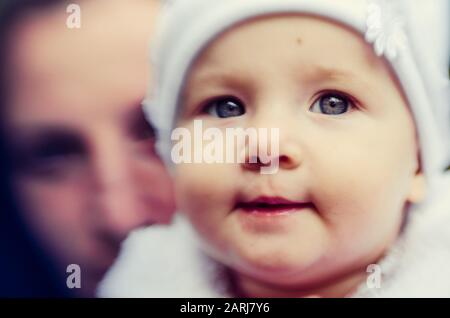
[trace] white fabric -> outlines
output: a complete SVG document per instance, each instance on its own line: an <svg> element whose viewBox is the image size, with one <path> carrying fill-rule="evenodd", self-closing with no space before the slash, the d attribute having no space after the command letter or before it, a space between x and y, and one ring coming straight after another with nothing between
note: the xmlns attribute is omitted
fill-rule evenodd
<svg viewBox="0 0 450 318"><path fill-rule="evenodd" d="M161 138L158 146L161 156L170 164L170 134L173 127L184 79L192 63L204 47L219 34L236 23L256 16L279 13L309 13L325 17L347 25L361 33L363 37L372 29L371 35L377 34L372 41L377 49L383 53L397 75L408 99L415 119L421 145L421 153L428 182L441 172L449 162L450 148L450 108L448 71L449 43L449 1L443 0L302 0L172 0L167 4L158 35L152 44L154 80L144 107L149 119L159 128ZM406 39L405 45L400 45L396 40L404 35ZM388 54L393 46L388 43L394 43L395 57ZM370 11L374 6L379 9L379 13ZM372 32L378 27L380 32Z"/></svg>
<svg viewBox="0 0 450 318"><path fill-rule="evenodd" d="M162 298L185 297L193 298L206 297L210 298L221 297L226 295L214 287L215 272L216 268L214 263L207 258L200 250L195 236L185 219L178 218L172 226L155 226L134 232L125 242L118 259L99 286L98 297Z"/></svg>
<svg viewBox="0 0 450 318"><path fill-rule="evenodd" d="M108 273L100 286L98 296L103 297L183 297L189 298L204 297L228 297L226 282L220 280L222 268L202 254L195 236L184 219L179 218L172 227L152 227L136 232L127 239L118 260ZM369 289L364 282L353 297L450 297L450 173L439 180L437 189L427 203L412 210L406 229L379 264L383 274L380 289Z"/></svg>

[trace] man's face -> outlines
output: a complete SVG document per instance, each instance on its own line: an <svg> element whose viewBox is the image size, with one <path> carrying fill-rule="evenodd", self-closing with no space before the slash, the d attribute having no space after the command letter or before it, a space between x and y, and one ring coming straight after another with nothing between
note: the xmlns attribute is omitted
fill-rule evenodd
<svg viewBox="0 0 450 318"><path fill-rule="evenodd" d="M61 6L26 16L19 21L11 34L10 65L11 91L6 120L16 158L17 170L14 182L25 209L25 221L59 262L61 273L65 273L66 266L73 263L81 266L83 291L92 295L97 283L117 255L120 243L132 229L154 223L168 223L174 211L174 203L171 180L154 150L155 134L152 127L146 123L141 110L141 102L145 95L148 78L148 44L159 7L156 1L117 1L91 1L81 2L82 24L80 29L67 29L66 24L66 8Z"/></svg>
<svg viewBox="0 0 450 318"><path fill-rule="evenodd" d="M320 19L302 16L283 16L254 20L235 27L223 34L204 50L190 71L182 98L183 109L177 125L193 131L194 120L203 120L203 127L217 127L225 133L225 128L279 128L279 171L275 174L263 175L256 164L182 164L177 166L176 183L180 210L185 213L201 236L210 254L239 272L258 280L280 285L311 284L360 269L377 260L398 235L406 203L418 200L421 187L414 122L397 84L383 60L375 56L372 49L359 35L339 25Z"/></svg>

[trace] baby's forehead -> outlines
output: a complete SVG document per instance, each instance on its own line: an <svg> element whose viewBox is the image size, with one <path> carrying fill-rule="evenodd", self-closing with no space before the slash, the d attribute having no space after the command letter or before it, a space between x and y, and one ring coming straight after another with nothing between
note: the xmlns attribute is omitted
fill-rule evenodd
<svg viewBox="0 0 450 318"><path fill-rule="evenodd" d="M363 78L369 76L390 77L390 71L386 62L374 54L372 47L366 42L361 34L341 24L323 18L307 15L291 14L289 15L273 15L250 19L229 28L217 36L200 52L188 74L191 80L207 83L214 79L218 80L228 78L242 78L247 76L246 71L258 72L269 64L279 67L283 67L312 81L327 78L335 79L357 77Z"/></svg>

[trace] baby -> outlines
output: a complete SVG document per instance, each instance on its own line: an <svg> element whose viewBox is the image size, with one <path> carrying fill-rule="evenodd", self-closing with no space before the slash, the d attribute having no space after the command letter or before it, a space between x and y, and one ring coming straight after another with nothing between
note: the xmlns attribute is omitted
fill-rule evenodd
<svg viewBox="0 0 450 318"><path fill-rule="evenodd" d="M169 264L159 270L155 263L127 265L134 269L134 279L148 285L131 295L148 296L342 297L389 296L449 296L450 226L449 178L444 172L448 159L448 41L444 1L436 1L434 8L423 2L378 1L238 0L180 0L169 4L155 53L156 85L146 109L161 131L160 150L170 165L171 130L180 126L193 134L195 123L201 120L204 127L214 127L222 131L232 128L279 128L279 139L269 141L277 144L279 151L270 158L279 162L279 170L273 174L262 174L261 169L268 164L257 160L240 163L183 163L173 166L179 209L183 217L171 228L149 233L142 243L148 252L150 240L154 251L161 240L168 244L156 263ZM124 295L124 290L112 277L104 287L105 295ZM183 219L189 221L207 258L199 254ZM118 268L131 263L131 252Z"/></svg>

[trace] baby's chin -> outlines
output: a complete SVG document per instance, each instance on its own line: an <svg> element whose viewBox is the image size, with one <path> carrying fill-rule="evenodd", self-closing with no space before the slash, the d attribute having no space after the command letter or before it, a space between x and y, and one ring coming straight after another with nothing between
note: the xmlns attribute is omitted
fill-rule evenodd
<svg viewBox="0 0 450 318"><path fill-rule="evenodd" d="M306 244L300 247L288 238L274 242L269 245L265 244L264 239L256 240L248 240L242 237L237 242L235 237L230 237L224 245L224 241L216 243L210 241L205 248L205 252L211 257L220 263L224 264L234 272L238 272L255 279L266 281L273 284L279 284L288 285L292 284L293 277L302 277L302 273L307 273L311 267L319 263L323 255L327 253L325 247L318 244Z"/></svg>
<svg viewBox="0 0 450 318"><path fill-rule="evenodd" d="M330 257L332 252L323 251L323 253L311 254L306 254L285 255L285 257L274 251L266 251L266 253L258 256L252 255L241 255L233 257L229 256L223 257L223 255L216 260L226 265L229 269L237 282L244 280L255 283L260 286L274 290L282 294L270 294L266 295L262 294L251 295L250 297L294 297L307 297L330 284L336 281L345 281L348 273L352 273L355 267L362 268L351 261L342 263L338 261L334 262L329 259L337 260L334 256ZM359 270L360 273L364 273L364 270Z"/></svg>
<svg viewBox="0 0 450 318"><path fill-rule="evenodd" d="M234 263L227 264L231 271L236 275L260 282L261 283L278 287L286 290L298 288L303 285L307 285L314 284L316 277L314 274L313 267L320 266L320 260L310 256L298 257L300 256L281 259L276 255L270 254L264 258L254 259L240 257L234 259Z"/></svg>
<svg viewBox="0 0 450 318"><path fill-rule="evenodd" d="M290 276L294 273L300 271L304 271L317 262L326 252L322 247L317 244L312 244L308 246L297 247L296 244L291 242L289 249L281 242L280 246L273 245L269 247L262 246L244 247L240 249L240 258L247 266L252 268L256 271L268 274L269 273L276 275L285 275Z"/></svg>

